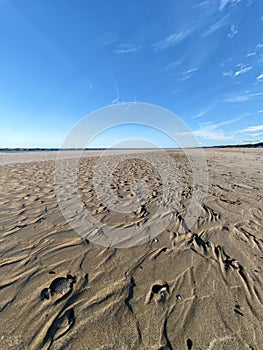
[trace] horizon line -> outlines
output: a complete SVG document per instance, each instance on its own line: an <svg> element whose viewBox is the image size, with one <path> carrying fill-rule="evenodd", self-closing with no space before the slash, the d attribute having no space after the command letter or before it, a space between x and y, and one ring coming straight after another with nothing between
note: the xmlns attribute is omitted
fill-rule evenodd
<svg viewBox="0 0 263 350"><path fill-rule="evenodd" d="M211 148L216 148L239 147L237 148L244 147L259 147L259 146L263 147L263 142L259 142L255 143L238 144L218 145L208 146L176 147L145 147L147 148L141 147L125 147L121 148L115 147L107 147L85 148L81 148L75 147L69 148L47 147L48 148L42 147L2 147L0 148L0 152L17 151L17 152L22 151L89 151L112 150L158 150L162 149L169 150L188 149Z"/></svg>

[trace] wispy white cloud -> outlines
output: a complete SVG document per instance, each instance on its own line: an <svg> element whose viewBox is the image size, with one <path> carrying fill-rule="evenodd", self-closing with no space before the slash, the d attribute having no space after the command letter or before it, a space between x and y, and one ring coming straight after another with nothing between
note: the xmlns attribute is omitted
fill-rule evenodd
<svg viewBox="0 0 263 350"><path fill-rule="evenodd" d="M233 134L236 135L243 135L241 134L247 135L246 138L249 134L249 137L257 138L263 135L263 125L254 125L246 128L240 129L233 131ZM251 142L255 142L259 140L254 140Z"/></svg>
<svg viewBox="0 0 263 350"><path fill-rule="evenodd" d="M218 141L229 140L234 138L234 134L226 135L222 127L226 125L234 123L238 121L244 117L246 115L244 115L218 123L212 123L210 122L206 123L202 123L199 129L194 131L193 130L194 135L200 138L208 140L214 140Z"/></svg>
<svg viewBox="0 0 263 350"><path fill-rule="evenodd" d="M234 71L232 70L224 72L223 71L223 76L232 78L248 72L253 68L252 66L242 65L244 64L239 64L238 66L237 64L238 70Z"/></svg>
<svg viewBox="0 0 263 350"><path fill-rule="evenodd" d="M239 121L244 118L252 115L252 113L246 113L240 116L218 123L210 123L212 122L202 123L198 129L193 131L194 135L200 139L217 141L232 140L236 143L239 142L237 138L237 134L247 134L251 137L259 137L263 135L263 125L255 125L239 130L235 130L226 132L224 126L235 123ZM259 140L254 140L251 139L253 143Z"/></svg>
<svg viewBox="0 0 263 350"><path fill-rule="evenodd" d="M250 52L245 56L247 57L251 57L256 55L256 52Z"/></svg>
<svg viewBox="0 0 263 350"><path fill-rule="evenodd" d="M256 133L251 133L250 136L256 137L263 136L263 130L262 132Z"/></svg>
<svg viewBox="0 0 263 350"><path fill-rule="evenodd" d="M252 68L252 66L242 66L242 68L241 68L234 73L235 76L238 76L245 73L250 71Z"/></svg>
<svg viewBox="0 0 263 350"><path fill-rule="evenodd" d="M195 130L190 133L190 132L181 133L181 136L186 136L193 135L199 139L205 140L222 141L231 139L234 137L231 135L226 135L223 130L213 130L209 127L205 126L201 126L198 130Z"/></svg>
<svg viewBox="0 0 263 350"><path fill-rule="evenodd" d="M152 47L154 51L164 50L170 47L172 47L176 45L181 42L189 36L190 36L193 31L194 31L195 27L194 27L184 30L177 33L174 33L165 38L165 39L154 44Z"/></svg>
<svg viewBox="0 0 263 350"><path fill-rule="evenodd" d="M263 54L261 54L258 59L257 62L258 63L260 64L263 63Z"/></svg>
<svg viewBox="0 0 263 350"><path fill-rule="evenodd" d="M233 58L231 57L230 57L224 61L219 64L223 67L224 67L232 63L233 62Z"/></svg>
<svg viewBox="0 0 263 350"><path fill-rule="evenodd" d="M194 5L193 8L204 7L211 6L211 0L205 0L199 3Z"/></svg>
<svg viewBox="0 0 263 350"><path fill-rule="evenodd" d="M187 80L192 77L193 74L198 71L199 68L192 68L194 69L190 69L186 71L184 71L180 73L179 74L180 78L179 76L179 80L183 81Z"/></svg>
<svg viewBox="0 0 263 350"><path fill-rule="evenodd" d="M255 97L262 96L263 94L263 92L259 92L257 93L253 93L241 94L233 95L233 94L226 96L223 100L224 102L241 103L249 100Z"/></svg>
<svg viewBox="0 0 263 350"><path fill-rule="evenodd" d="M257 77L257 80L262 80L263 78L263 73L261 74Z"/></svg>
<svg viewBox="0 0 263 350"><path fill-rule="evenodd" d="M239 121L245 117L249 116L252 114L250 113L247 113L243 114L239 116L225 121L218 124L216 125L221 126L231 124L236 122Z"/></svg>
<svg viewBox="0 0 263 350"><path fill-rule="evenodd" d="M263 108L262 110L258 110L257 113L263 113Z"/></svg>
<svg viewBox="0 0 263 350"><path fill-rule="evenodd" d="M224 9L224 7L231 1L229 0L221 0L220 2L219 9L220 11Z"/></svg>
<svg viewBox="0 0 263 350"><path fill-rule="evenodd" d="M228 21L228 17L230 16L227 15L223 17L218 21L212 24L202 35L205 36L209 35L213 33L221 28L226 25Z"/></svg>
<svg viewBox="0 0 263 350"><path fill-rule="evenodd" d="M263 125L254 125L256 126L251 126L245 129L243 129L243 132L252 132L259 131L263 131Z"/></svg>
<svg viewBox="0 0 263 350"><path fill-rule="evenodd" d="M232 39L237 35L238 31L238 27L235 25L231 25L230 30L230 31L227 35L228 38L231 39Z"/></svg>
<svg viewBox="0 0 263 350"><path fill-rule="evenodd" d="M138 46L135 46L131 44L127 44L121 43L123 44L119 44L115 49L114 52L117 54L125 54L132 53L137 51L142 47Z"/></svg>
<svg viewBox="0 0 263 350"><path fill-rule="evenodd" d="M259 45L258 43L254 49L249 51L246 56L247 57L249 57L256 56L256 55L261 53L263 48L263 44L261 43L259 43Z"/></svg>
<svg viewBox="0 0 263 350"><path fill-rule="evenodd" d="M220 0L219 9L221 11L229 4L233 4L241 2L241 0Z"/></svg>
<svg viewBox="0 0 263 350"><path fill-rule="evenodd" d="M118 104L120 101L120 95L118 86L116 81L114 80L113 79L113 83L116 94L116 96L112 101L111 103L114 104Z"/></svg>
<svg viewBox="0 0 263 350"><path fill-rule="evenodd" d="M235 95L237 96L232 96L225 99L222 101L226 102L241 103L249 100L249 96L245 95Z"/></svg>
<svg viewBox="0 0 263 350"><path fill-rule="evenodd" d="M160 71L165 72L171 71L172 70L176 68L181 64L182 64L183 60L183 58L181 59L179 59L175 61L169 63L161 68Z"/></svg>
<svg viewBox="0 0 263 350"><path fill-rule="evenodd" d="M206 114L209 110L211 108L207 108L203 110L192 117L192 119L195 119L200 118Z"/></svg>
<svg viewBox="0 0 263 350"><path fill-rule="evenodd" d="M231 70L227 72L223 72L223 76L232 78L234 75L233 71Z"/></svg>
<svg viewBox="0 0 263 350"><path fill-rule="evenodd" d="M232 134L231 136L226 136L222 129L221 130L213 131L208 128L204 128L194 131L193 132L196 137L200 137L200 138L208 140L221 141L229 139L231 139L233 138Z"/></svg>

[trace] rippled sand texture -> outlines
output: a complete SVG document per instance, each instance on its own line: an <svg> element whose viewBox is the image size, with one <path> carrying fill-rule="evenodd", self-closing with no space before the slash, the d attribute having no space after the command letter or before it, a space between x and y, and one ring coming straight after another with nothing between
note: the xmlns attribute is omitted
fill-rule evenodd
<svg viewBox="0 0 263 350"><path fill-rule="evenodd" d="M200 205L200 215L191 230L184 222L184 216L194 190L190 166L182 151L171 152L180 176L180 188L177 175L169 185L173 190L177 206L170 215L171 220L156 239L134 247L121 249L102 247L76 233L65 220L58 206L54 189L54 160L1 165L0 237L0 349L100 349L109 350L122 349L225 350L262 349L263 339L263 226L262 215L263 177L263 151L259 149L205 149L209 174L209 185L207 197ZM147 184L148 193L144 204L138 203L137 210L121 214L113 211L95 195L92 172L98 158L81 159L79 169L78 188L84 206L95 219L112 228L138 227L153 218L158 225L156 211L161 202L165 185L157 169L150 167L153 154L148 153L149 161L122 159L112 176L110 185L115 194L112 198L112 204L116 199L136 201L136 179ZM48 300L40 300L41 291L49 286L54 279L69 274L77 278L69 293L54 295ZM88 232L86 238L104 234L98 231ZM103 172L99 180L103 186Z"/></svg>

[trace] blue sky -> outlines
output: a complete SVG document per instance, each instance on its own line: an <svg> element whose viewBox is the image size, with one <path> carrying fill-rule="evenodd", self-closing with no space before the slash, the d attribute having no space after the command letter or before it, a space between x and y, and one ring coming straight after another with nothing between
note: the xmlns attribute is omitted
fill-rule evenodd
<svg viewBox="0 0 263 350"><path fill-rule="evenodd" d="M0 0L0 117L1 121L0 136L0 147L59 147L72 127L85 116L108 105L126 102L143 102L157 105L167 109L179 116L189 127L202 146L256 142L263 141L263 0L136 0L132 1L112 0L77 0ZM157 131L139 125L112 128L102 133L90 146L105 147L130 138L144 139L156 144L156 138L163 148L173 146L171 140Z"/></svg>

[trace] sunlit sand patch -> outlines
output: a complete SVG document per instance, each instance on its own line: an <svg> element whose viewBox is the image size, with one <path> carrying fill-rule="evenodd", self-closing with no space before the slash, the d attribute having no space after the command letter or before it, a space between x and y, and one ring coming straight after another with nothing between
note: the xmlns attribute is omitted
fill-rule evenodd
<svg viewBox="0 0 263 350"><path fill-rule="evenodd" d="M177 192L176 182L167 202L177 197L175 208L161 213L162 217L168 217L170 221L157 237L132 248L120 249L112 247L102 247L88 239L88 235L103 235L103 229L87 225L87 237L82 237L72 229L59 210L54 189L54 164L53 160L27 163L6 164L1 166L0 231L0 269L1 273L0 290L0 349L145 349L202 349L207 350L230 349L236 350L259 349L263 342L262 329L263 307L263 244L262 177L263 165L262 150L245 150L245 154L239 150L210 150L205 151L209 168L209 187L207 195L200 204L200 215L192 228L185 225L185 212L194 192L189 165L180 151L173 151L169 154L180 164L181 189ZM147 221L152 220L157 224L160 217L155 213L163 195L163 185L157 175L134 161L137 173L149 186L146 200L130 212L119 214L97 197L92 184L92 168L96 162L95 157L80 161L79 191L86 207L97 220L112 227L112 232L119 227L135 228ZM132 167L127 161L112 178L112 188L117 198L112 197L112 203L121 196L123 201L136 199L136 186L132 187L133 179ZM55 293L48 299L40 301L41 290L52 287L52 282L68 274L77 278L73 286L67 283L61 293ZM71 220L76 219L73 212ZM81 214L85 224L85 215Z"/></svg>

